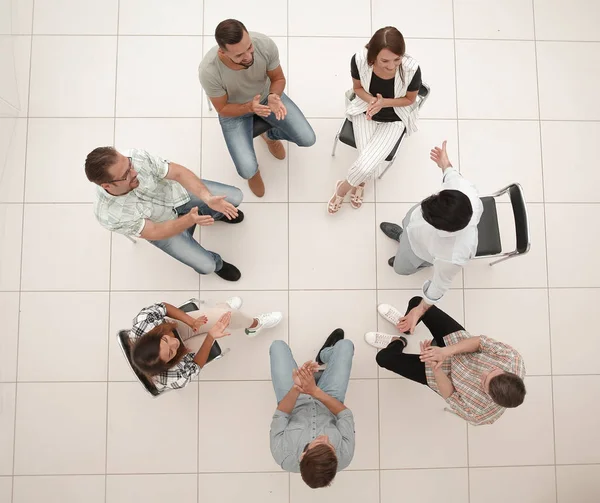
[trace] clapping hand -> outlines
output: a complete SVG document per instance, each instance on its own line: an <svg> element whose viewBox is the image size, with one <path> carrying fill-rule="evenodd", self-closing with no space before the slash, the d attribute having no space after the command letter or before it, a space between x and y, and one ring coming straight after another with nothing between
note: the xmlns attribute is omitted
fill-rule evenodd
<svg viewBox="0 0 600 503"><path fill-rule="evenodd" d="M287 109L283 104L279 95L271 93L268 97L268 103L270 110L274 113L277 120L283 120L287 113Z"/></svg>
<svg viewBox="0 0 600 503"><path fill-rule="evenodd" d="M396 326L399 331L403 333L410 332L408 333L413 334L416 326L420 318L421 313L418 306L409 311L409 313L401 318Z"/></svg>
<svg viewBox="0 0 600 503"><path fill-rule="evenodd" d="M368 120L372 120L373 116L377 114L383 107L383 99L382 95L378 93L376 98L371 101L367 109L366 114Z"/></svg>
<svg viewBox="0 0 600 503"><path fill-rule="evenodd" d="M201 316L195 319L194 320L191 326L192 329L194 333L197 333L200 328L207 323L208 319L205 315L201 315Z"/></svg>
<svg viewBox="0 0 600 503"><path fill-rule="evenodd" d="M223 314L211 329L209 330L208 335L214 339L218 339L230 335L230 333L225 331L229 325L231 320L231 312L226 312L228 313Z"/></svg>
<svg viewBox="0 0 600 503"><path fill-rule="evenodd" d="M443 348L431 346L432 341L430 340L428 341L422 341L420 344L420 360L434 370L441 368L442 364L448 357L448 353L447 348Z"/></svg>
<svg viewBox="0 0 600 503"><path fill-rule="evenodd" d="M261 95L256 95L253 99L251 105L251 112L261 117L268 117L271 113L271 109L268 105L263 105L260 103Z"/></svg>
<svg viewBox="0 0 600 503"><path fill-rule="evenodd" d="M205 202L209 207L215 211L222 213L227 219L232 220L238 216L238 209L232 204L225 200L226 196L222 195L218 196L213 195Z"/></svg>
<svg viewBox="0 0 600 503"><path fill-rule="evenodd" d="M446 147L447 141L443 141L442 148L437 147L437 146L432 149L430 153L430 158L443 170L452 166L450 162L447 154Z"/></svg>
<svg viewBox="0 0 600 503"><path fill-rule="evenodd" d="M206 226L214 224L214 220L212 216L208 215L199 215L198 211L198 207L194 207L190 210L189 214L191 217L194 224L202 226Z"/></svg>
<svg viewBox="0 0 600 503"><path fill-rule="evenodd" d="M294 369L292 375L294 383L294 388L300 392L311 395L316 391L317 387L314 377L314 373L318 371L318 364L312 361L308 361L301 367L297 369Z"/></svg>

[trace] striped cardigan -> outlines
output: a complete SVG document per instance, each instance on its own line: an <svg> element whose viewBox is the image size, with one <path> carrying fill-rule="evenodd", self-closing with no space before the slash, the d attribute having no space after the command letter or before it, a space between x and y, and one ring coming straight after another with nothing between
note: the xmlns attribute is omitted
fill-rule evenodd
<svg viewBox="0 0 600 503"><path fill-rule="evenodd" d="M405 54L402 59L402 65L404 72L404 81L400 77L400 71L398 68L395 79L395 98L401 98L406 96L407 89L415 74L419 66L416 60L410 56ZM412 105L401 107L394 107L395 112L405 125L407 135L417 131L418 113L418 104L416 100ZM362 87L368 92L373 74L373 67L368 64L367 59L367 48L362 48L364 49L356 53L356 62L359 72ZM368 104L355 94L352 89L346 92L346 117L351 120L353 116L366 112Z"/></svg>

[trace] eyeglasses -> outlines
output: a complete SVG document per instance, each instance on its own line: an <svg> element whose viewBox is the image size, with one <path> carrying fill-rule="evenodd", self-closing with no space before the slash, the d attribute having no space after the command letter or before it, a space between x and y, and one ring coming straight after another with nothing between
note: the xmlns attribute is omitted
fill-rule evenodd
<svg viewBox="0 0 600 503"><path fill-rule="evenodd" d="M124 181L129 179L131 172L133 168L132 159L131 157L128 157L129 164L129 168L125 172L123 177L118 179L114 179L107 182L108 183L112 183Z"/></svg>

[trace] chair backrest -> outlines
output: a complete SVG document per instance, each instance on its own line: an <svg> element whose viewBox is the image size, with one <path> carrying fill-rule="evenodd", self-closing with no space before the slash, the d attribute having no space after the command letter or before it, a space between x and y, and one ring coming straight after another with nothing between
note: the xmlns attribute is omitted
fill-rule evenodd
<svg viewBox="0 0 600 503"><path fill-rule="evenodd" d="M424 82L422 82L418 92L418 97L419 101L418 105L419 109L421 108L429 96L430 92L430 88L429 85Z"/></svg>
<svg viewBox="0 0 600 503"><path fill-rule="evenodd" d="M508 189L514 216L516 235L516 248L519 254L528 252L530 248L530 240L529 223L526 205L523 190L520 184L516 183L510 185Z"/></svg>
<svg viewBox="0 0 600 503"><path fill-rule="evenodd" d="M154 397L158 396L160 393L150 378L138 370L133 364L131 360L131 340L129 336L129 331L125 330L118 331L117 338L118 342L129 365L129 366L136 376L138 380L146 390L148 392Z"/></svg>

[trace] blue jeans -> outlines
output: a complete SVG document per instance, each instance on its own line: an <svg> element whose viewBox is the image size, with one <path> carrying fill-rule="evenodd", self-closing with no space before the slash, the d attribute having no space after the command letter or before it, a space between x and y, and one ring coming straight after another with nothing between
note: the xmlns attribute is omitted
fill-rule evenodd
<svg viewBox="0 0 600 503"><path fill-rule="evenodd" d="M223 261L219 254L205 249L192 237L195 229L195 224L185 231L177 235L163 240L148 241L152 244L176 259L192 268L199 274L209 274L220 270L223 266ZM242 202L243 196L241 190L235 187L212 181L202 180L212 195L227 195L226 200L237 207ZM190 201L174 209L179 216L187 214L192 208L197 207L199 215L211 215L215 221L222 219L224 215L209 208L207 204L194 195L190 193Z"/></svg>
<svg viewBox="0 0 600 503"><path fill-rule="evenodd" d="M318 380L318 387L331 396L343 403L345 398L351 371L354 348L352 341L345 339L337 342L334 346L323 349L320 354L321 360L328 365ZM271 377L278 404L283 399L293 386L292 370L297 366L289 347L284 341L276 340L271 344L270 351Z"/></svg>
<svg viewBox="0 0 600 503"><path fill-rule="evenodd" d="M258 172L258 164L253 143L253 126L254 114L251 113L236 117L218 117L222 128L226 144L239 175L246 180L251 178ZM300 110L287 95L282 94L281 99L287 110L287 116L282 120L277 120L273 112L267 117L261 117L274 127L266 133L271 140L286 140L292 142L301 147L309 147L315 143L316 137L312 128ZM261 103L266 104L268 98L264 98Z"/></svg>

